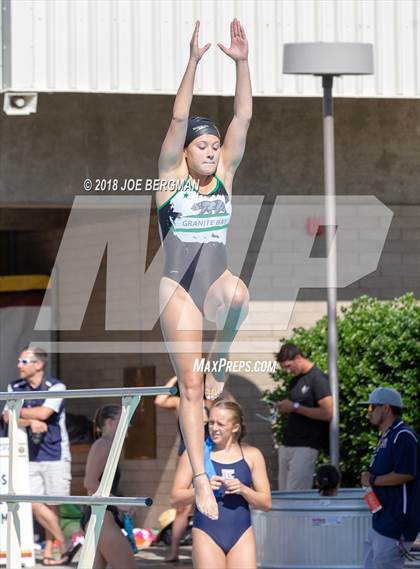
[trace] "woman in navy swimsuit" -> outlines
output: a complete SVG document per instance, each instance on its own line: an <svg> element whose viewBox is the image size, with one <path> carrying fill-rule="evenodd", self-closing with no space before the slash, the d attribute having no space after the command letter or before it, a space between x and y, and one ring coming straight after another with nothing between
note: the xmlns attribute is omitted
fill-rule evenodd
<svg viewBox="0 0 420 569"><path fill-rule="evenodd" d="M178 557L180 542L189 522L189 517L193 510L193 503L188 506L177 508L176 516L172 526L172 536L170 548L165 557L164 562L169 563L178 561ZM180 436L180 441L178 451L178 458L183 455L186 447L182 435L179 424L179 411L180 397L177 395L159 395L155 397L154 404L161 409L173 410L178 418L178 428ZM208 437L208 422L210 410L214 402L203 399L203 420L205 427L205 436ZM225 400L235 401L233 395L225 388L222 393L221 397ZM165 386L170 387L177 386L178 383L176 375L167 381Z"/></svg>
<svg viewBox="0 0 420 569"><path fill-rule="evenodd" d="M202 359L203 317L215 322L217 329L216 337L207 359L214 363L225 357L239 327L247 314L249 296L245 284L227 269L226 237L232 211L231 196L233 179L244 152L247 133L252 113L252 97L248 61L248 45L245 33L239 21L235 19L231 24L231 44L229 48L218 43L219 48L236 63L236 87L233 118L228 128L222 145L219 131L211 120L203 117L189 117L197 65L210 44L200 48L198 44L199 22L197 22L190 44L190 58L175 99L172 119L161 149L159 160L159 177L168 189L156 192L160 232L166 259L164 272L160 286L161 326L180 386L180 423L194 477L197 509L213 520L218 518L217 504L204 470L202 406L205 376L194 368L194 363ZM206 375L206 398L216 399L223 389L224 373Z"/></svg>
<svg viewBox="0 0 420 569"><path fill-rule="evenodd" d="M241 408L236 402L220 400L216 402L210 412L209 423L209 433L212 445L207 468L211 486L218 504L219 514L218 520L212 520L197 510L194 517L193 540L193 564L198 569L225 569L229 567L237 567L243 569L252 569L256 567L256 551L249 506L266 511L271 508L271 496L264 458L258 449L241 443L245 430ZM188 458L185 454L180 459L177 468L172 493L172 505L177 507L192 503L194 499L194 492L191 488L192 470Z"/></svg>

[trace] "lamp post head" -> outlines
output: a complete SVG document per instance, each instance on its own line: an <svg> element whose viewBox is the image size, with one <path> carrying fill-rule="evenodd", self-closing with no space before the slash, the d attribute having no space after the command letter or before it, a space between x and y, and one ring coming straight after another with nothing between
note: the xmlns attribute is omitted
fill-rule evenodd
<svg viewBox="0 0 420 569"><path fill-rule="evenodd" d="M283 73L288 74L331 76L348 75L364 75L373 74L373 45L365 43L327 42L315 42L313 43L294 43L284 44L283 61Z"/></svg>

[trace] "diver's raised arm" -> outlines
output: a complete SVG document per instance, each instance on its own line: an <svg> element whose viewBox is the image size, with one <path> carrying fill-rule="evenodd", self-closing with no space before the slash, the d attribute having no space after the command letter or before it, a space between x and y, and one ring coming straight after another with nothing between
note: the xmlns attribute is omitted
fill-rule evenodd
<svg viewBox="0 0 420 569"><path fill-rule="evenodd" d="M160 177L175 170L181 165L190 109L193 95L195 76L198 63L203 55L209 48L211 44L209 42L200 49L198 42L200 23L197 20L190 43L190 56L185 72L178 89L174 104L172 119L161 149L159 160L159 167Z"/></svg>

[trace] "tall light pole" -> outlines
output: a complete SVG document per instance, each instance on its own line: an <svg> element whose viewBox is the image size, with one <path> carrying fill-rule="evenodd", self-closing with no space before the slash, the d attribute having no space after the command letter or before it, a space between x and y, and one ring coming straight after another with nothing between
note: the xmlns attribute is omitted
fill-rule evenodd
<svg viewBox="0 0 420 569"><path fill-rule="evenodd" d="M329 43L320 42L316 43L284 44L283 74L314 75L322 77L323 97L323 124L324 168L326 251L327 312L328 318L328 370L333 398L333 416L330 426L330 452L331 462L338 467L339 462L339 387L337 364L337 329L336 318L337 284L336 221L335 178L334 133L333 104L332 89L334 76L349 75L364 75L373 73L373 44L355 43Z"/></svg>

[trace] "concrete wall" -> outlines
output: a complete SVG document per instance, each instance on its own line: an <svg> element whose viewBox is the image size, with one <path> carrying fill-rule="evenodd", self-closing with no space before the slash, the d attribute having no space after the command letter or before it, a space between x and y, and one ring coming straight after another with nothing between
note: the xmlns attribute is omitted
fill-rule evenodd
<svg viewBox="0 0 420 569"><path fill-rule="evenodd" d="M1 171L0 192L0 230L1 272L7 273L7 230L16 232L16 273L51 273L74 196L86 195L82 188L83 178L155 178L159 147L171 113L172 97L76 95L41 95L38 114L21 118L0 116ZM345 304L362 293L388 299L410 290L420 296L420 200L418 168L419 133L416 129L417 101L337 100L336 108L337 193L348 195L374 195L390 207L394 216L377 270L339 292L340 303ZM268 211L277 194L322 195L322 156L321 101L313 99L256 99L246 155L237 176L234 188L238 194L264 195ZM142 526L155 526L158 515L166 508L176 459L176 423L172 413L158 411L156 421L158 441L157 459L124 460L122 488L126 495L152 495L156 506L138 515ZM70 388L119 386L123 384L123 369L130 366L155 365L159 385L173 374L167 354L96 354L62 354L59 359L60 376ZM244 406L249 430L249 442L260 447L267 458L272 482L276 488L277 459L269 424L255 414L267 415L267 409L260 403L260 392L273 384L268 374L250 373L229 378L229 388ZM309 326L325 314L325 291L321 289L301 289L286 331L279 331L268 325L266 330L252 330L252 323L239 334L248 347L246 359L271 359L281 336L289 336L294 326ZM105 331L105 299L107 266L103 259L80 331L60 331L60 340L97 341L161 339L159 325L146 335L139 332ZM232 99L200 98L194 102L193 113L212 115L226 129L231 113ZM75 275L89 269L89 228L85 227L69 261ZM70 411L91 415L98 402L86 401L67 404ZM159 245L155 219L153 215L148 244L151 257ZM136 243L133 239L122 259L127 268L136 254ZM268 323L272 313L272 303L257 305ZM245 273L258 253L258 245L252 245ZM255 342L264 342L264 353L256 353ZM232 359L243 359L245 354L231 353ZM121 310L131 310L121 300Z"/></svg>
<svg viewBox="0 0 420 569"><path fill-rule="evenodd" d="M0 118L1 171L0 190L0 203L26 205L54 204L71 206L74 196L83 194L82 182L86 178L152 178L156 176L159 148L169 122L173 101L173 97L163 96L41 94L37 114L26 117L12 117L2 114ZM345 195L375 195L387 204L419 204L418 157L419 153L418 100L371 100L337 99L335 103L336 127L337 193ZM323 193L321 99L254 98L254 119L250 129L245 157L236 178L234 189L238 194L264 195L271 199L278 194L306 195ZM203 114L213 117L225 132L232 114L232 98L198 97L193 102L192 114Z"/></svg>

